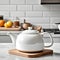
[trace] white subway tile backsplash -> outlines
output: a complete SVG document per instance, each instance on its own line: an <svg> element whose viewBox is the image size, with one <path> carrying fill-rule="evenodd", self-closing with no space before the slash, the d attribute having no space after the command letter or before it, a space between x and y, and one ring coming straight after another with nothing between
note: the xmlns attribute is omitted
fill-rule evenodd
<svg viewBox="0 0 60 60"><path fill-rule="evenodd" d="M60 17L60 11L43 11L43 16L46 17Z"/></svg>
<svg viewBox="0 0 60 60"><path fill-rule="evenodd" d="M60 17L50 17L50 28L58 28L58 25L54 23L60 23Z"/></svg>
<svg viewBox="0 0 60 60"><path fill-rule="evenodd" d="M38 4L39 5L40 4L40 0L26 0L26 4L32 4L30 5L34 4Z"/></svg>
<svg viewBox="0 0 60 60"><path fill-rule="evenodd" d="M49 18L47 17L38 17L40 18L33 17L35 18L31 17L30 18L28 17L24 17L19 19L22 21L25 19L27 20L25 21L35 24L49 24Z"/></svg>
<svg viewBox="0 0 60 60"><path fill-rule="evenodd" d="M48 27L54 28L58 27L53 23L57 23L60 22L60 5L59 4L57 5L51 5L53 4L49 5L43 5L39 4L41 3L41 0L0 0L0 15L3 15L4 17L4 19L11 19L12 21L17 19L15 18L18 17L19 17L21 22L23 22L24 18L29 22L33 23L34 24L40 25L44 28L50 28Z"/></svg>
<svg viewBox="0 0 60 60"><path fill-rule="evenodd" d="M16 10L16 5L0 5L0 11L3 11L1 10L6 11L11 11Z"/></svg>
<svg viewBox="0 0 60 60"><path fill-rule="evenodd" d="M4 15L2 16L7 17L9 16L9 11L0 11L0 15Z"/></svg>
<svg viewBox="0 0 60 60"><path fill-rule="evenodd" d="M38 26L42 26L42 28L49 28L50 26L50 24L35 24Z"/></svg>
<svg viewBox="0 0 60 60"><path fill-rule="evenodd" d="M50 10L56 11L60 11L60 5L50 5Z"/></svg>
<svg viewBox="0 0 60 60"><path fill-rule="evenodd" d="M50 28L58 28L58 25L54 24L50 24Z"/></svg>
<svg viewBox="0 0 60 60"><path fill-rule="evenodd" d="M31 11L32 9L32 5L18 5L17 8L17 10L24 11Z"/></svg>
<svg viewBox="0 0 60 60"><path fill-rule="evenodd" d="M26 17L41 17L42 16L42 12L38 11L40 12L36 11L28 11L30 12L26 12Z"/></svg>
<svg viewBox="0 0 60 60"><path fill-rule="evenodd" d="M25 0L10 0L10 4L25 4Z"/></svg>
<svg viewBox="0 0 60 60"><path fill-rule="evenodd" d="M51 17L50 20L51 25L52 24L59 23L60 21L60 17Z"/></svg>
<svg viewBox="0 0 60 60"><path fill-rule="evenodd" d="M20 18L20 22L24 23L23 22L25 18L26 19L26 21L38 26L42 26L44 28L49 28L50 27L49 22L49 18L45 17L35 18L37 17L33 18L28 18L24 17L24 18Z"/></svg>
<svg viewBox="0 0 60 60"><path fill-rule="evenodd" d="M36 11L43 11L50 10L50 6L48 5L33 5L33 10Z"/></svg>
<svg viewBox="0 0 60 60"><path fill-rule="evenodd" d="M25 15L25 13L24 12L16 11L12 11L11 13L10 11L10 16L13 17L24 17Z"/></svg>
<svg viewBox="0 0 60 60"><path fill-rule="evenodd" d="M0 0L0 5L4 4L2 5L6 4L9 4L9 0Z"/></svg>
<svg viewBox="0 0 60 60"><path fill-rule="evenodd" d="M4 15L4 19L7 20L12 20L12 21L16 20L16 17L12 17L8 16L5 17Z"/></svg>

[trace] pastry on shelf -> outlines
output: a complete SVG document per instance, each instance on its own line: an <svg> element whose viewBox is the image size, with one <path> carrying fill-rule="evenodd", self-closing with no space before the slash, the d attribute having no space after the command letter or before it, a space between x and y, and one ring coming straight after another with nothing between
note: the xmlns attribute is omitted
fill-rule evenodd
<svg viewBox="0 0 60 60"><path fill-rule="evenodd" d="M24 18L24 23L22 23L22 29L27 30L29 28L27 27L32 27L32 24L28 22L27 23L25 19Z"/></svg>
<svg viewBox="0 0 60 60"><path fill-rule="evenodd" d="M13 23L13 27L14 27L18 28L20 25L20 21L14 21Z"/></svg>

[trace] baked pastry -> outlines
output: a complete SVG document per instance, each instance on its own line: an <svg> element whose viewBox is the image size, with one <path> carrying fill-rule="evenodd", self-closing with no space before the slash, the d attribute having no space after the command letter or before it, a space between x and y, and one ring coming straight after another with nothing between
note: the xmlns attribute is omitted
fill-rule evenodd
<svg viewBox="0 0 60 60"><path fill-rule="evenodd" d="M20 26L20 22L18 21L14 21L13 24L14 27L19 27Z"/></svg>

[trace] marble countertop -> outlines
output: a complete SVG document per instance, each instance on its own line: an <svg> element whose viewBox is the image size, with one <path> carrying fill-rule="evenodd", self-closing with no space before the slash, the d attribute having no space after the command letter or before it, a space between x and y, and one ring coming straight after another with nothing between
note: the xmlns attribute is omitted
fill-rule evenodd
<svg viewBox="0 0 60 60"><path fill-rule="evenodd" d="M0 60L60 60L60 54L55 54L42 57L34 58L27 58L19 56L11 55L10 56L7 52L3 51L1 52L0 53ZM5 47L4 51L6 49Z"/></svg>
<svg viewBox="0 0 60 60"><path fill-rule="evenodd" d="M15 48L13 45L7 45L9 46L8 48L6 44L6 46L0 45L0 60L60 60L60 53L55 53L55 51L53 55L44 56L36 58L27 58L19 56L11 55L8 53L8 50Z"/></svg>

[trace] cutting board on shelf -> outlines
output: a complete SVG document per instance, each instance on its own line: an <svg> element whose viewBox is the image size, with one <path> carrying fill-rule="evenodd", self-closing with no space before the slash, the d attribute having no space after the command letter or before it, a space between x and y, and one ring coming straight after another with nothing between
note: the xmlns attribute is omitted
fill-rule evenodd
<svg viewBox="0 0 60 60"><path fill-rule="evenodd" d="M34 58L43 56L48 55L53 55L53 50L47 49L45 49L39 52L36 52L32 53L34 52L31 53L23 52L19 50L15 49L11 49L13 50L9 50L8 53L13 55L25 57L30 58Z"/></svg>
<svg viewBox="0 0 60 60"><path fill-rule="evenodd" d="M10 28L0 27L0 31L20 31L21 29L21 27L15 28L14 27Z"/></svg>

